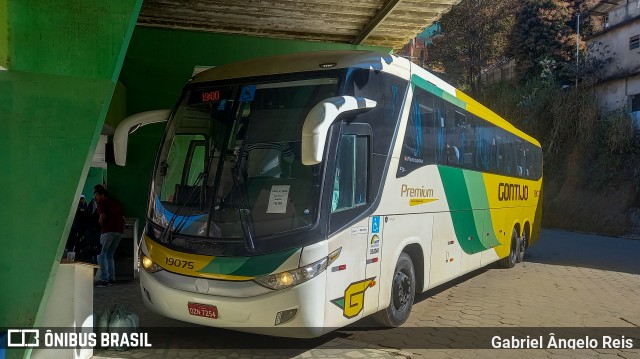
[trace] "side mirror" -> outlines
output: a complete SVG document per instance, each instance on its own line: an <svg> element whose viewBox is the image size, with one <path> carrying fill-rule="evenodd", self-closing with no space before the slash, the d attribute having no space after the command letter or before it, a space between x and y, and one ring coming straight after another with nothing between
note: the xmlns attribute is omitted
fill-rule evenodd
<svg viewBox="0 0 640 359"><path fill-rule="evenodd" d="M149 124L167 121L170 114L170 110L156 110L154 111L149 111L136 114L126 118L117 126L113 139L113 144L115 163L120 166L124 166L126 162L126 158L128 141L128 135L140 127Z"/></svg>
<svg viewBox="0 0 640 359"><path fill-rule="evenodd" d="M305 165L313 165L321 163L328 133L330 127L341 114L348 112L373 109L377 104L375 101L364 98L358 98L351 96L338 96L329 98L319 103L312 108L306 117L303 125L302 134L302 163Z"/></svg>

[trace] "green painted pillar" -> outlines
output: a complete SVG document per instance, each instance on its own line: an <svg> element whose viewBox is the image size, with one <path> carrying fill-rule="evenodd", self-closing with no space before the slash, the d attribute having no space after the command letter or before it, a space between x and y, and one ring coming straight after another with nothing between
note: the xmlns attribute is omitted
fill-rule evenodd
<svg viewBox="0 0 640 359"><path fill-rule="evenodd" d="M8 5L7 0L0 0L0 67L8 68L8 62L7 64L8 54L8 18L7 11Z"/></svg>
<svg viewBox="0 0 640 359"><path fill-rule="evenodd" d="M70 228L75 209L108 108L139 11L142 0L29 0L0 0L0 66L7 67L9 71L0 71L0 186L1 196L0 214L2 253L0 264L0 327L38 327ZM21 358L25 353L13 351L8 353L11 358Z"/></svg>

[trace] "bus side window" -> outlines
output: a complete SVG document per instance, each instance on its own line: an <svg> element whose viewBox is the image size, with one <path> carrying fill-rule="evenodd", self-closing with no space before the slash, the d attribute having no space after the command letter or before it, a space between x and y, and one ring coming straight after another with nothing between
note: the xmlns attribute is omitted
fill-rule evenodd
<svg viewBox="0 0 640 359"><path fill-rule="evenodd" d="M335 175L333 183L332 199L331 204L331 212L338 212L354 208L367 203L368 186L369 154L369 136L357 135L341 135L337 154Z"/></svg>
<svg viewBox="0 0 640 359"><path fill-rule="evenodd" d="M465 121L459 124L458 125L461 131L461 143L462 145L461 150L460 165L465 168L476 169L475 165L476 137L476 124L475 117L470 114L466 113L464 117Z"/></svg>
<svg viewBox="0 0 640 359"><path fill-rule="evenodd" d="M447 116L445 120L445 130L446 136L445 140L446 144L445 150L446 164L450 166L459 167L461 162L461 158L463 149L462 136L463 124L466 123L466 116L462 113L456 110L455 106L449 105L447 107Z"/></svg>
<svg viewBox="0 0 640 359"><path fill-rule="evenodd" d="M496 128L495 139L496 157L495 155L497 174L506 174L506 151L505 153L506 141L505 134L500 128Z"/></svg>
<svg viewBox="0 0 640 359"><path fill-rule="evenodd" d="M439 164L446 164L446 160L445 131L446 113L444 109L442 100L436 100L437 104L435 111L435 122L436 144L436 162Z"/></svg>
<svg viewBox="0 0 640 359"><path fill-rule="evenodd" d="M476 121L475 162L475 168L481 171L493 171L492 163L493 135L493 128L488 125L487 122L474 116L474 120Z"/></svg>
<svg viewBox="0 0 640 359"><path fill-rule="evenodd" d="M427 165L435 163L435 149L436 133L434 128L435 114L433 106L434 104L434 96L421 88L416 87L414 92L410 111L408 116L398 170L396 176L398 178L405 176L417 169Z"/></svg>

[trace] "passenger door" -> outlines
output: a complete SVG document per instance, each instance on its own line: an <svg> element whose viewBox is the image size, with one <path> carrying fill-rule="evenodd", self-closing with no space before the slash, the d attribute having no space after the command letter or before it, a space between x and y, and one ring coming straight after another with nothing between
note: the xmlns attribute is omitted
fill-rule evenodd
<svg viewBox="0 0 640 359"><path fill-rule="evenodd" d="M371 201L369 172L371 155L371 128L364 124L343 124L337 141L338 145L335 160L331 185L325 187L330 190L329 196L323 197L329 199L329 251L342 247L340 256L327 269L327 297L328 301L325 313L325 326L341 326L346 325L362 317L365 301L377 300L377 296L370 296L365 292L369 283L365 271L369 237L369 219L363 216Z"/></svg>

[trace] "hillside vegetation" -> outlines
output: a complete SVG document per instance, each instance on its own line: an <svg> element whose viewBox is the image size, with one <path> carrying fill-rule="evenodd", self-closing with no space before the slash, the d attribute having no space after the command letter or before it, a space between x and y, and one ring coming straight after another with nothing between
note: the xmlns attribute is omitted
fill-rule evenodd
<svg viewBox="0 0 640 359"><path fill-rule="evenodd" d="M632 232L632 209L640 206L640 160L640 140L625 107L605 114L598 107L593 88L598 82L603 68L608 63L610 54L602 47L594 57L595 51L588 51L584 43L579 43L580 53L576 62L575 15L591 4L585 0L566 1L554 0L465 0L441 19L442 33L429 49L430 66L447 74L446 80L474 96L488 107L540 141L545 155L544 172L543 225L574 230L620 235ZM516 62L516 78L510 82L483 86L481 81L482 70L506 58L513 58ZM592 18L580 23L582 35L589 34L593 28Z"/></svg>

